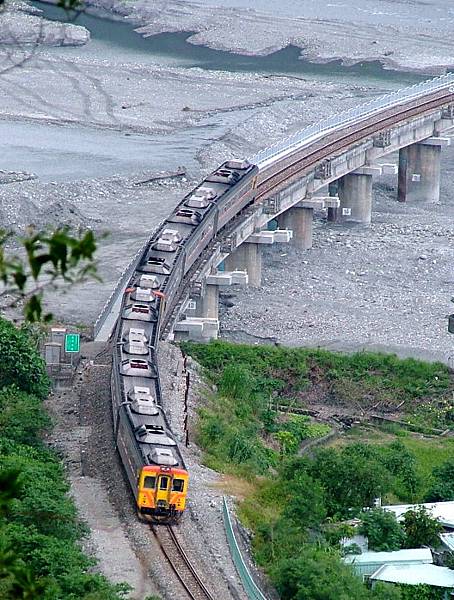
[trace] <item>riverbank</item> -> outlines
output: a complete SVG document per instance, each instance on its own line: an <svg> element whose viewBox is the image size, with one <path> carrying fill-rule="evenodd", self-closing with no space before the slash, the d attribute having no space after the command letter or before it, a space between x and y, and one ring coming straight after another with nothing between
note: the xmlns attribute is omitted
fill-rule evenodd
<svg viewBox="0 0 454 600"><path fill-rule="evenodd" d="M58 23L42 18L40 10L21 0L7 0L1 9L0 30L0 45L15 46L16 51L12 56L9 52L0 63L0 75L8 68L14 68L15 64L19 65L35 52L37 47L44 46L78 46L86 44L90 40L90 35L87 29L76 24L68 23ZM15 53L17 61L13 59Z"/></svg>
<svg viewBox="0 0 454 600"><path fill-rule="evenodd" d="M185 0L162 0L151 4L145 0L139 0L132 5L120 0L89 0L88 5L105 10L126 18L136 26L138 32L145 36L154 35L164 32L193 32L188 40L191 44L208 46L215 49L252 56L268 55L291 44L301 49L301 57L320 64L339 60L345 65L376 61L386 68L432 74L443 72L454 65L454 11L447 0L436 0L430 4L411 0L397 3L387 0L381 2L379 9L373 0L355 0L347 4L333 3L327 6L313 0L296 4L290 0L276 4L270 0L251 0L246 8L239 0L232 0L219 6L212 0L193 2Z"/></svg>

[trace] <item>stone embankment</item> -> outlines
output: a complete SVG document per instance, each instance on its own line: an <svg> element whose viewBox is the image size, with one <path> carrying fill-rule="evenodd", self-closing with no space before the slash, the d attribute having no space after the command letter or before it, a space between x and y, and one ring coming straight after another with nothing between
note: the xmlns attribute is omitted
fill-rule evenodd
<svg viewBox="0 0 454 600"><path fill-rule="evenodd" d="M74 24L55 22L44 19L40 16L41 11L26 3L19 0L8 0L2 9L0 21L0 45L19 46L21 51L29 50L28 46L33 47L42 45L49 46L78 46L86 44L90 38L90 34L87 28Z"/></svg>

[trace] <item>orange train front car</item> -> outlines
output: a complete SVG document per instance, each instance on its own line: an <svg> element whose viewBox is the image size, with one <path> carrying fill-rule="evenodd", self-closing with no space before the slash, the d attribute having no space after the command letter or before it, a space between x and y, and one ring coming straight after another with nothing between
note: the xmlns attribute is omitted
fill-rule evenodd
<svg viewBox="0 0 454 600"><path fill-rule="evenodd" d="M149 465L142 468L140 475L138 485L137 503L139 515L142 519L161 522L167 522L178 521L183 513L185 507L189 476L186 470L171 467L155 466Z"/></svg>

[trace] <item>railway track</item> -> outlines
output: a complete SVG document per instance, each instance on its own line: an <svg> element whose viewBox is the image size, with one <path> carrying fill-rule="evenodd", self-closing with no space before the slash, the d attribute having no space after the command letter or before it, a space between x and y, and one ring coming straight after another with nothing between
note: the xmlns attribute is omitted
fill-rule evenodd
<svg viewBox="0 0 454 600"><path fill-rule="evenodd" d="M215 600L214 597L206 587L198 573L190 561L179 541L171 525L162 525L158 526L150 525L151 529L163 553L180 582L191 600Z"/></svg>
<svg viewBox="0 0 454 600"><path fill-rule="evenodd" d="M259 177L256 201L263 199L271 193L275 193L286 187L294 180L299 178L311 169L313 165L321 160L329 158L372 135L398 124L409 118L429 113L451 103L454 99L454 92L450 89L434 93L422 103L420 99L388 109L381 114L374 115L362 122L348 126L344 130L328 132L326 137L313 143L309 147L295 150L287 156L280 159L276 158L275 164L266 167Z"/></svg>

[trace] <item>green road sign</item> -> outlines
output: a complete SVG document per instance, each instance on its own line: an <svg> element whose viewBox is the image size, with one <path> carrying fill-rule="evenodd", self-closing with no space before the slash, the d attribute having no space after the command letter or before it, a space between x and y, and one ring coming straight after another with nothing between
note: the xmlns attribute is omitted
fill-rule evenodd
<svg viewBox="0 0 454 600"><path fill-rule="evenodd" d="M65 339L65 352L70 353L79 352L80 350L80 334L66 334Z"/></svg>

